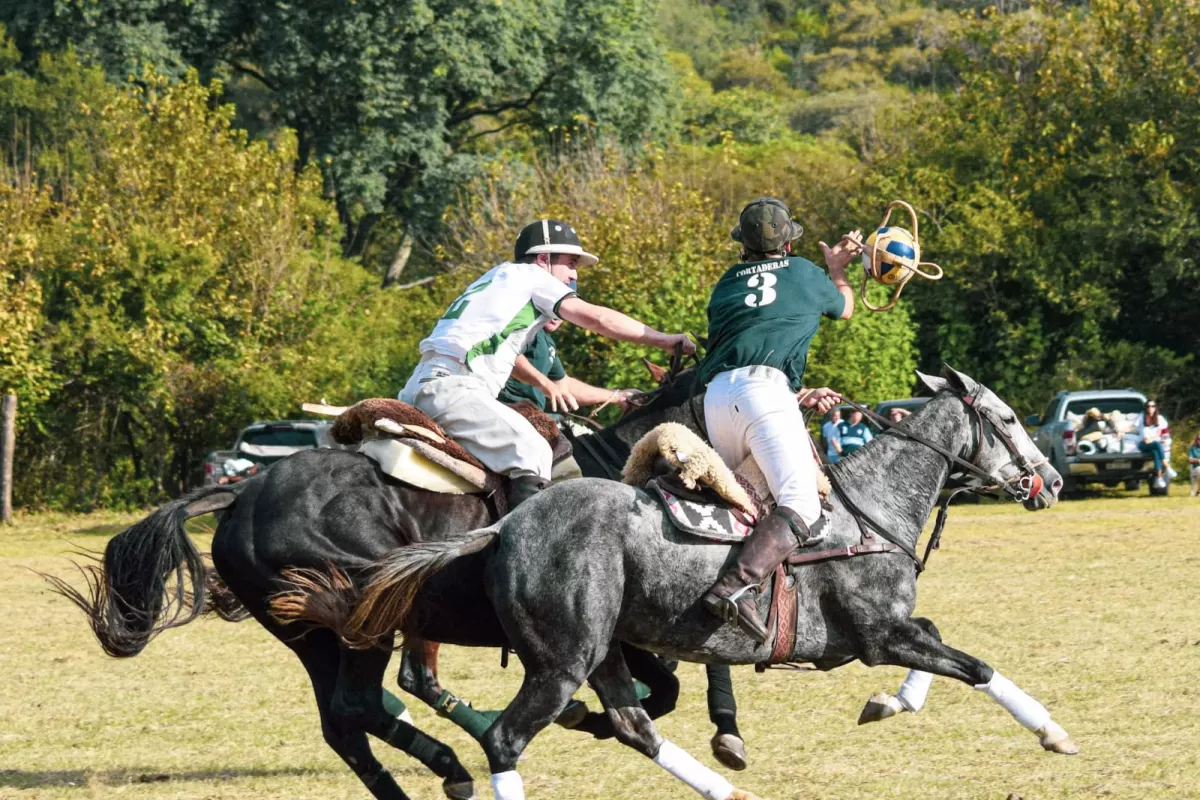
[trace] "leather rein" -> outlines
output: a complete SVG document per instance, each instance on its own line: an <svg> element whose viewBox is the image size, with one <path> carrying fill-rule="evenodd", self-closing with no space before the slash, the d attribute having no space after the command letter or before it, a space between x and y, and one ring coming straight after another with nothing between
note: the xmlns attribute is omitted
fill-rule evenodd
<svg viewBox="0 0 1200 800"><path fill-rule="evenodd" d="M914 550L864 512L850 497L831 472L829 476L831 484L848 509L855 516L866 539L871 535L868 527L904 552L914 562L918 575L924 570L933 550L939 549L950 503L964 492L983 493L998 489L1016 501L1023 502L1040 493L1044 484L1035 469L1048 461L1044 458L1032 463L1021 452L1015 441L989 411L978 403L978 391L970 395L957 395L965 405L972 423L974 445L972 455L968 460L925 438L897 425L875 412L845 397L841 399L885 431L890 431L934 451L947 460L951 470L948 480L960 481L967 473L979 480L978 484L955 487L940 503L934 529L927 544L923 558L918 558ZM983 469L979 463L989 426L993 435L1000 440L1010 456L1010 462L1020 473L1012 478L1004 479Z"/></svg>

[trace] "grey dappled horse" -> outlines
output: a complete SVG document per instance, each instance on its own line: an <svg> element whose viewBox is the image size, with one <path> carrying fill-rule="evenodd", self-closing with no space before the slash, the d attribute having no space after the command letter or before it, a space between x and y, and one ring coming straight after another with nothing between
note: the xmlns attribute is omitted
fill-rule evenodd
<svg viewBox="0 0 1200 800"><path fill-rule="evenodd" d="M498 800L525 798L516 760L534 736L554 720L584 681L589 681L602 700L620 739L711 800L751 797L659 735L637 700L618 642L688 661L750 665L768 660L773 642L758 645L736 628L726 626L703 610L699 599L734 557L733 547L699 542L673 528L658 503L640 489L612 482L582 479L552 486L497 524L455 542L418 544L396 550L380 563L352 618L345 620L340 632L350 642L386 641L428 602L421 584L446 568L482 567L490 603L527 672L517 695L482 739ZM858 659L868 666L893 665L958 679L985 692L1037 735L1044 748L1068 754L1078 750L1042 705L981 660L945 645L931 621L912 617L916 596L916 572L911 558L900 551L805 565L799 569L796 632L790 660L830 668ZM1062 478L1042 457L1008 406L971 378L946 368L943 379L920 375L935 397L899 426L974 464L1008 494L1034 511L1054 504ZM891 430L831 470L853 503L898 542L912 549L952 469L943 454ZM859 524L835 495L828 547L858 543ZM1014 487L1034 486L1024 498Z"/></svg>

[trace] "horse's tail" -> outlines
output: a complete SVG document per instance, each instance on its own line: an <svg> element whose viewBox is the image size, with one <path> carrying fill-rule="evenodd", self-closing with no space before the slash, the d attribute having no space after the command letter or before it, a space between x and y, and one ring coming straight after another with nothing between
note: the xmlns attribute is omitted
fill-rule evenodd
<svg viewBox="0 0 1200 800"><path fill-rule="evenodd" d="M214 614L229 622L240 622L250 617L250 613L227 585L224 580L214 568L209 567L205 582L206 601L202 613L207 614Z"/></svg>
<svg viewBox="0 0 1200 800"><path fill-rule="evenodd" d="M499 523L453 540L406 545L394 550L372 568L369 581L360 592L342 570L335 568L325 571L308 569L287 571L284 576L290 583L289 590L275 595L270 602L271 616L282 622L306 622L331 629L349 646L362 649L378 646L403 626L410 613L417 594L425 581L457 559L483 550L499 536Z"/></svg>
<svg viewBox="0 0 1200 800"><path fill-rule="evenodd" d="M221 486L202 489L170 502L109 541L99 564L79 567L87 582L87 589L77 590L58 577L42 574L58 593L68 598L84 611L91 627L105 652L114 657L130 657L138 654L154 636L163 631L192 621L205 610L206 583L210 578L210 571L185 531L184 524L189 518L229 507L238 495L232 487Z"/></svg>

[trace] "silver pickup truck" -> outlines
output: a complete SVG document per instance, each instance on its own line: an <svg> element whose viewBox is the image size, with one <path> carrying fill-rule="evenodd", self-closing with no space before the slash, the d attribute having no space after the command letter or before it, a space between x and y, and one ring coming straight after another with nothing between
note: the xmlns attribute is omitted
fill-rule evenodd
<svg viewBox="0 0 1200 800"><path fill-rule="evenodd" d="M296 452L321 447L339 447L330 439L329 432L333 420L278 420L265 422L254 422L240 432L231 450L220 450L209 453L204 464L203 485L208 486L223 482L236 482L246 476L250 469L256 467L260 469Z"/></svg>
<svg viewBox="0 0 1200 800"><path fill-rule="evenodd" d="M1111 422L1117 412L1127 428L1145 408L1146 396L1140 392L1129 389L1116 390L1062 391L1055 395L1041 416L1033 415L1026 419L1026 426L1036 429L1031 434L1036 444L1063 478L1063 492L1068 493L1085 484L1103 484L1112 488L1123 483L1128 489L1135 490L1146 480L1151 494L1164 496L1169 490L1169 480L1154 480L1153 458L1139 450L1137 437L1126 430L1116 430ZM1092 408L1098 409L1103 418L1099 426L1090 426L1085 414ZM1171 441L1169 431L1163 431L1162 443L1168 462Z"/></svg>

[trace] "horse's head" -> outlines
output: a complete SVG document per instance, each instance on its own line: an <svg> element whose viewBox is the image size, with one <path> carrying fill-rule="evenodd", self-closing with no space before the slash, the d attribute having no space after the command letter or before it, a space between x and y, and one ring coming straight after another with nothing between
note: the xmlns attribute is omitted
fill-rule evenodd
<svg viewBox="0 0 1200 800"><path fill-rule="evenodd" d="M917 373L923 383L935 392L946 391L959 397L968 408L968 418L972 419L975 430L973 436L975 451L967 457L984 472L991 476L998 489L1009 496L1022 501L1027 510L1046 509L1055 503L1062 486L1062 478L1033 442L1012 409L989 389L968 376L944 365L942 378Z"/></svg>

